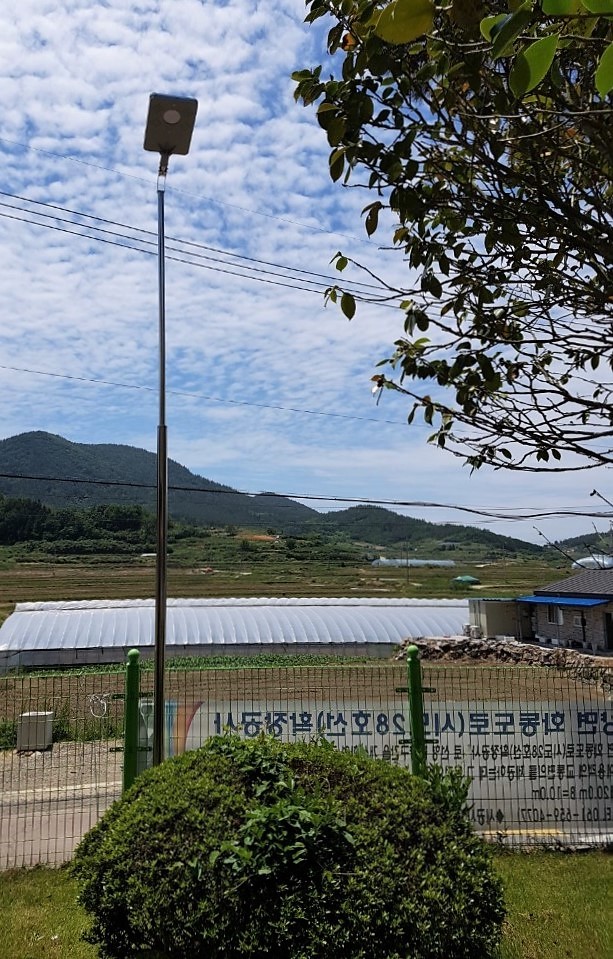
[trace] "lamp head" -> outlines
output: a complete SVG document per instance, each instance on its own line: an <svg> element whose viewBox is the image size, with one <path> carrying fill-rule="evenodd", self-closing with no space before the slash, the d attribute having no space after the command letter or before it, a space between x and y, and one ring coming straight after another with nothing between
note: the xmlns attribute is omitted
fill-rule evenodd
<svg viewBox="0 0 613 959"><path fill-rule="evenodd" d="M167 156L173 154L188 155L197 112L198 100L191 98L154 94L150 95L149 107L144 142L144 150L156 152Z"/></svg>

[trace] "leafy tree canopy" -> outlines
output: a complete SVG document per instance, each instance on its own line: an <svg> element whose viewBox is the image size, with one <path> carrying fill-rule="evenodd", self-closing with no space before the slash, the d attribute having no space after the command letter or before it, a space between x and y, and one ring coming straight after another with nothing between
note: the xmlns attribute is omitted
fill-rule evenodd
<svg viewBox="0 0 613 959"><path fill-rule="evenodd" d="M405 328L373 379L375 392L393 388L410 398L409 423L420 413L433 427L432 441L461 457L473 468L486 464L514 469L577 470L613 462L613 334L613 182L613 0L451 0L451 4L420 0L307 0L307 23L332 18L327 44L335 74L324 80L322 66L295 72L297 101L317 107L317 117L330 145L330 177L350 187L366 187L373 195L363 210L367 235L392 232L392 246L405 258L407 281L400 286L377 276L381 289L371 300L400 306ZM356 298L339 283L327 292L351 320L356 310ZM340 251L334 258L339 271L360 266Z"/></svg>

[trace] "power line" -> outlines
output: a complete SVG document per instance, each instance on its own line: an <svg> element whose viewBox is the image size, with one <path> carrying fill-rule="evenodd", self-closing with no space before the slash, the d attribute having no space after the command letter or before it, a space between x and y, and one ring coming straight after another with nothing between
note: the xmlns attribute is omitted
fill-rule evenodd
<svg viewBox="0 0 613 959"><path fill-rule="evenodd" d="M167 257L172 260L197 267L257 281L322 294L332 286L337 286L353 294L356 300L396 310L399 306L394 302L403 291L390 287L386 295L375 296L368 291L383 291L385 285L344 278L341 284L339 276L321 273L244 255L193 241L170 236L169 240L182 246L207 251L206 255L175 247L166 247L172 251L237 269L230 270L176 257ZM72 220L10 204L0 202L0 206L42 218L51 219L80 228L155 247L157 243L156 234L145 229L72 209L1 190L0 195L38 206L143 234L144 238L131 236L86 223L79 223ZM97 236L91 233L73 231L13 215L0 213L4 217L33 225L55 229L58 231L152 255L158 252L154 249L144 249ZM309 283L314 289L298 286L250 275L250 273L259 273L288 280L302 279L302 283ZM555 320L564 321L571 327L575 315L568 311L557 316ZM442 314L429 304L427 312L442 320ZM218 257L233 257L236 263ZM274 269L261 269L267 266Z"/></svg>
<svg viewBox="0 0 613 959"><path fill-rule="evenodd" d="M312 280L244 265L231 263L211 257L183 251L183 257L166 253L166 260L180 263L194 267L257 282L315 294L321 297L328 289L330 285L317 280ZM144 249L131 243L83 232L89 229L103 232L138 243L148 243L149 241L117 234L95 227L79 224L73 221L54 218L72 226L78 226L81 230L74 230L0 211L0 217L110 245L153 256L157 255L156 249ZM385 301L393 297L376 297L367 295L354 286L354 280L343 284L343 289L352 294L355 300L397 310L396 305ZM237 269L230 269L201 262L194 262L193 256L198 260L206 259ZM15 207L8 207L35 216L47 215ZM297 280L295 284L270 277L284 277L288 280ZM310 287L303 285L309 283Z"/></svg>
<svg viewBox="0 0 613 959"><path fill-rule="evenodd" d="M406 421L400 421L361 416L353 414L288 407L276 404L268 404L217 397L193 392L168 389L167 394L205 400L223 404L227 404L308 415L337 418L382 424L406 426ZM25 373L67 380L148 392L157 393L157 387L126 383L101 379L13 366L0 364L0 369L8 371Z"/></svg>
<svg viewBox="0 0 613 959"><path fill-rule="evenodd" d="M249 407L320 416L324 416L365 422L386 423L390 425L404 425L404 422L334 412L285 407L279 404L267 404L227 399L185 391L177 391L169 390L171 394L192 397L209 401ZM158 255L155 246L156 240L141 240L136 237L136 242L151 243L152 249L144 249L78 231L66 230L48 223L44 223L0 212L0 216L59 231L127 248L150 255ZM133 230L154 237L152 232L89 214L36 200L4 191L0 191L0 195L76 216L85 217L111 225ZM77 381L94 383L130 389L141 389L147 391L154 391L151 387L120 383L98 379L24 368L0 365L3 369ZM334 277L284 266L270 261L263 261L189 241L176 241L200 249L210 250L240 259L244 259L254 263L261 263L328 280L334 280ZM0 206L13 210L60 221L79 227L84 230L91 229L125 239L134 239L124 234L120 234L100 228L61 219L52 214L33 212L24 208L0 202ZM278 284L310 292L324 293L323 289L309 290L302 285L298 287L290 284ZM258 279L262 282L274 282L257 277L245 276L249 279ZM357 284L365 288L377 288L372 284ZM232 275L244 275L233 271L218 270L221 272L228 272ZM215 269L202 264L191 264L204 268ZM306 282L314 284L321 281L306 280ZM242 264L230 264L229 265L242 267ZM216 260L220 263L228 263L224 260ZM244 269L257 269L250 266ZM178 260L187 263L192 261ZM176 257L168 257L176 260ZM278 276L283 274L272 274Z"/></svg>
<svg viewBox="0 0 613 959"><path fill-rule="evenodd" d="M124 233L119 233L89 224L82 224L59 217L55 214L44 213L17 205L2 203L0 205L36 216L57 219L65 223L70 223L100 232L131 239L157 246L157 236L155 232L81 211L0 190L0 195L15 200L78 217L84 218L144 235L145 239L133 238ZM167 236L167 243L179 243L185 246L236 259L249 264L256 264L302 275L316 277L317 281L324 280L334 283L338 280L337 276L299 268L242 254L190 240ZM377 290L381 288L376 284L360 281L350 281L354 287ZM167 249L174 249L168 245ZM216 262L228 262L224 260Z"/></svg>
<svg viewBox="0 0 613 959"><path fill-rule="evenodd" d="M184 257L174 256L167 253L166 260L184 264L218 273L236 276L254 281L309 293L314 293L320 296L326 291L321 284L319 288L308 289L301 285L275 280L262 276L253 276L234 270L227 269L202 263L197 263ZM41 223L27 218L0 212L0 217L13 220L83 238L153 256L157 255L154 249L149 250L116 240L112 240L105 237L96 236L46 223ZM354 293L355 298L362 301L365 298Z"/></svg>
<svg viewBox="0 0 613 959"><path fill-rule="evenodd" d="M371 506L393 506L405 508L436 509L453 510L493 519L508 521L522 521L558 517L592 518L613 519L613 511L601 512L577 509L564 509L519 513L520 508L514 508L518 515L508 515L508 507L486 509L457 504L425 501L377 499L362 497L316 494L293 493L274 491L252 491L221 488L169 484L169 490L192 493L204 493L214 495L237 495L249 497L278 498L289 500L305 500L315 502L332 502ZM75 477L58 477L0 472L0 478L60 483L155 490L157 484L132 481L100 480ZM290 508L296 505L294 502L278 505Z"/></svg>

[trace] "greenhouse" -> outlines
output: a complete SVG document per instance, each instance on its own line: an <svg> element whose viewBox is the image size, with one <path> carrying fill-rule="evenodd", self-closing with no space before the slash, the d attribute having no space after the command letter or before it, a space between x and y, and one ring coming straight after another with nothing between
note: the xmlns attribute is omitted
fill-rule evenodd
<svg viewBox="0 0 613 959"><path fill-rule="evenodd" d="M283 653L329 654L386 657L406 638L459 636L468 620L467 600L328 598L248 598L244 599L168 599L167 607L166 643L168 656L211 656ZM18 667L83 665L124 661L128 650L136 646L145 657L153 654L155 609L154 599L20 603L0 628L0 671Z"/></svg>

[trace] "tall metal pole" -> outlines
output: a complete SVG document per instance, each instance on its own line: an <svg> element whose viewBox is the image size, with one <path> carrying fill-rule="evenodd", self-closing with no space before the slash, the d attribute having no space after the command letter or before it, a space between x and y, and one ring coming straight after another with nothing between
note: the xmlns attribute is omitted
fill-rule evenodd
<svg viewBox="0 0 613 959"><path fill-rule="evenodd" d="M164 678L167 613L167 541L168 519L168 465L165 399L165 261L164 238L164 197L169 158L171 154L188 155L198 104L196 99L151 93L149 100L149 108L143 146L146 151L158 153L160 158L157 186L158 206L158 268L159 290L159 410L157 441L157 530L155 620L155 646L153 740L153 764L157 765L164 760L165 718Z"/></svg>
<svg viewBox="0 0 613 959"><path fill-rule="evenodd" d="M153 765L160 764L164 758L165 710L164 687L167 599L167 541L168 519L168 466L166 412L166 377L165 373L166 355L165 332L165 262L164 203L166 176L168 164L168 154L161 153L157 185L158 207L158 278L159 300L159 412L157 438L157 536L155 614L154 722L153 729Z"/></svg>

